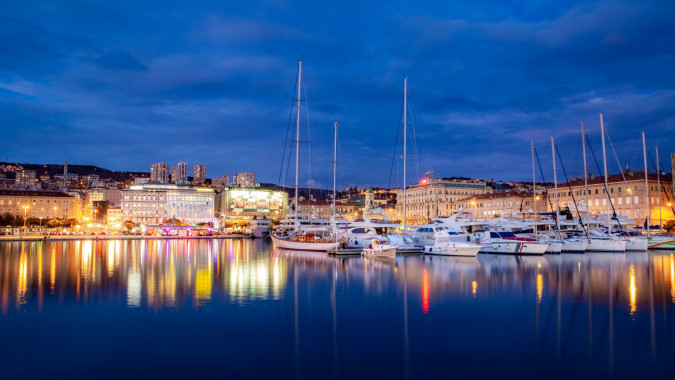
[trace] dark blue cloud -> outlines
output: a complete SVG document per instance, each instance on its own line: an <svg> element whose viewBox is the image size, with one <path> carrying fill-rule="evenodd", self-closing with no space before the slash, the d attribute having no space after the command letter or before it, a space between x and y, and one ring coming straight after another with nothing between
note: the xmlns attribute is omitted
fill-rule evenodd
<svg viewBox="0 0 675 380"><path fill-rule="evenodd" d="M529 141L534 140L549 178L551 162L550 137L555 135L569 173L581 173L580 119L585 121L592 142L599 148L598 113L602 112L622 165L641 166L639 131L646 130L650 148L659 143L663 157L675 147L675 27L671 20L675 5L665 1L584 1L570 5L563 2L522 1L425 4L396 1L385 4L350 1L287 2L281 1L121 2L62 1L55 4L16 2L6 4L0 23L0 153L13 161L91 163L117 170L147 170L154 161L207 164L209 177L241 170L254 170L262 181L277 182L295 82L297 60L302 59L311 134L312 179L327 186L331 180L332 124L339 120L343 184L378 185L401 183L400 162L393 153L400 122L403 77L408 75L410 105L416 133L417 161L411 161L410 179L431 168L439 175L528 180L530 173ZM300 173L308 173L308 163L303 163Z"/></svg>

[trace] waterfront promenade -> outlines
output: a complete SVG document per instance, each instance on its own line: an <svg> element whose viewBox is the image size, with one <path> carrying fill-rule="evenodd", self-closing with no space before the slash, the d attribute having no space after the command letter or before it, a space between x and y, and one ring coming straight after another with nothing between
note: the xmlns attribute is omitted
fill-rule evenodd
<svg viewBox="0 0 675 380"><path fill-rule="evenodd" d="M119 234L113 235L94 235L78 234L76 235L16 235L0 236L0 242L5 241L11 242L22 241L34 242L41 241L54 241L99 240L182 240L189 239L193 240L224 239L241 239L250 238L250 236L241 234L234 234L207 236L156 236L134 235L123 235Z"/></svg>

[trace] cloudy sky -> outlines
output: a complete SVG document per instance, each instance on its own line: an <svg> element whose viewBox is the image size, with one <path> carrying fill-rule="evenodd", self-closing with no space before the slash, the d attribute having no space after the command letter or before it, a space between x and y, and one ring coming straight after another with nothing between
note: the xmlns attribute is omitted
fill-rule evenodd
<svg viewBox="0 0 675 380"><path fill-rule="evenodd" d="M359 1L128 1L102 2L64 1L2 1L0 33L0 159L15 162L93 164L115 170L147 171L153 162L206 164L208 178L243 170L255 171L258 181L278 183L297 71L297 61L302 60L308 113L303 113L303 135L309 119L312 169L307 168L307 148L301 149L301 183L310 179L328 187L332 180L332 124L340 122L340 185L394 185L402 179L400 159L394 159L402 108L403 78L408 76L409 104L416 134L417 160L409 159L409 182L429 169L438 175L523 180L531 179L530 139L535 141L548 180L552 178L550 136L556 136L569 175L582 173L579 121L583 120L597 155L601 152L598 114L602 112L621 165L642 166L640 131L645 130L651 151L658 143L663 161L675 150L675 5L672 1L471 1L467 2ZM618 168L612 154L609 168Z"/></svg>

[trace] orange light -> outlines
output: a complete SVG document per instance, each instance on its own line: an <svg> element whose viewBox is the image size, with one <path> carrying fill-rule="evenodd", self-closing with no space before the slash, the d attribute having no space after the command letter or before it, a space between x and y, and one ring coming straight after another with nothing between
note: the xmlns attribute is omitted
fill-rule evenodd
<svg viewBox="0 0 675 380"><path fill-rule="evenodd" d="M423 310L422 310L424 314L427 314L429 310L430 293L429 276L428 271L426 268L423 270L422 289L422 294Z"/></svg>

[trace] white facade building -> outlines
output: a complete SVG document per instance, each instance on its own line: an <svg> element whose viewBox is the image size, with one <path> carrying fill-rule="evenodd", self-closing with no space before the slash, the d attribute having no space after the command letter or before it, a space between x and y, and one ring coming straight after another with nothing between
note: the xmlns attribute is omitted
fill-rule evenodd
<svg viewBox="0 0 675 380"><path fill-rule="evenodd" d="M208 188L194 188L172 184L147 184L142 186L134 186L128 190L122 190L121 212L123 220L130 220L138 224L160 224L165 220L175 218L187 224L193 224L213 221L215 194L213 190Z"/></svg>

